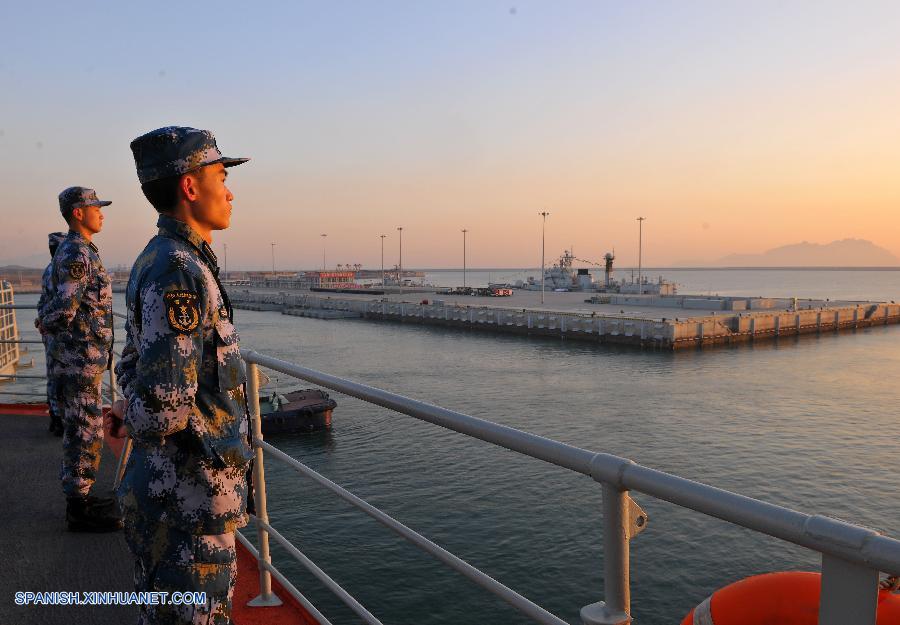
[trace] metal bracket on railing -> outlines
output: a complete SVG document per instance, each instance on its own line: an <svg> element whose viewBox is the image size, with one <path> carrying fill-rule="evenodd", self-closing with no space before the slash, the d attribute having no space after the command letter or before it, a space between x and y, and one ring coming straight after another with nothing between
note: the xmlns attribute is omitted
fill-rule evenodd
<svg viewBox="0 0 900 625"><path fill-rule="evenodd" d="M647 513L630 496L626 495L628 504L628 523L626 527L628 538L632 539L645 530L649 521Z"/></svg>

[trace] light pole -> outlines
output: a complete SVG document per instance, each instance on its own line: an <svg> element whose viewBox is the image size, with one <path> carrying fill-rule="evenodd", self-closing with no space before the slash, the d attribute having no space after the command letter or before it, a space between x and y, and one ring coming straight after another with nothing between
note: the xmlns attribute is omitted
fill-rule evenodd
<svg viewBox="0 0 900 625"><path fill-rule="evenodd" d="M399 290L402 295L402 288L403 284L402 275L402 234L403 228L399 226L397 229L399 233L399 263L398 276Z"/></svg>
<svg viewBox="0 0 900 625"><path fill-rule="evenodd" d="M275 277L275 245L277 245L273 242L269 245L271 245L272 270L273 280Z"/></svg>
<svg viewBox="0 0 900 625"><path fill-rule="evenodd" d="M639 265L638 272L639 294L640 296L642 293L642 223L646 218L641 216L636 219L639 223Z"/></svg>
<svg viewBox="0 0 900 625"><path fill-rule="evenodd" d="M324 272L326 269L326 242L327 234L321 234L322 239L323 243L323 267L322 271Z"/></svg>
<svg viewBox="0 0 900 625"><path fill-rule="evenodd" d="M227 243L225 243L224 246L224 279L226 282L228 278L227 273Z"/></svg>
<svg viewBox="0 0 900 625"><path fill-rule="evenodd" d="M464 280L463 287L466 288L466 235L468 231L467 229L462 229L461 231L463 234L463 266Z"/></svg>
<svg viewBox="0 0 900 625"><path fill-rule="evenodd" d="M538 214L543 217L542 234L542 257L541 272L542 276L541 281L541 303L544 304L545 280L545 234L546 218L551 213L544 211Z"/></svg>
<svg viewBox="0 0 900 625"><path fill-rule="evenodd" d="M387 235L380 235L381 241L381 275L382 279L381 284L383 290L385 288L385 284L384 261L384 240Z"/></svg>

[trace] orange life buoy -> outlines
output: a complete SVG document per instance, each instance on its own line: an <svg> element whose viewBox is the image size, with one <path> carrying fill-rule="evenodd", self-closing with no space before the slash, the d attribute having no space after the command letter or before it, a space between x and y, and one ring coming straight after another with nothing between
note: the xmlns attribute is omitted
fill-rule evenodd
<svg viewBox="0 0 900 625"><path fill-rule="evenodd" d="M820 586L820 574L813 572L776 572L749 577L719 589L695 608L682 620L681 625L761 625L771 623L782 625L818 625ZM900 595L887 590L880 590L878 596L877 625L900 625Z"/></svg>

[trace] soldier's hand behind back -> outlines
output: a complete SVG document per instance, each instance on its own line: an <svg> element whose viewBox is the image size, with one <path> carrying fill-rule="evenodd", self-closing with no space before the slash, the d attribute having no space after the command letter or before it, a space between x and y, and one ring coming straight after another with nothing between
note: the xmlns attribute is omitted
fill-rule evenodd
<svg viewBox="0 0 900 625"><path fill-rule="evenodd" d="M117 400L112 406L110 411L104 417L104 433L105 437L110 437L119 439L127 437L127 430L124 424L124 414L126 405L124 400Z"/></svg>

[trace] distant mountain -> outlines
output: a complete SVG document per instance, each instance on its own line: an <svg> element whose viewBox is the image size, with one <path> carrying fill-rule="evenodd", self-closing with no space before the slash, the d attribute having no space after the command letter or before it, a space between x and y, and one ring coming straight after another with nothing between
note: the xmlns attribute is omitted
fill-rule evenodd
<svg viewBox="0 0 900 625"><path fill-rule="evenodd" d="M782 266L826 266L830 267L871 266L900 266L900 259L889 251L869 241L860 239L845 239L825 244L805 242L778 247L759 254L732 254L719 259L713 265L726 267L743 266L757 267Z"/></svg>
<svg viewBox="0 0 900 625"><path fill-rule="evenodd" d="M12 264L14 265L6 265L0 266L0 272L10 273L17 271L44 271L40 268L18 265Z"/></svg>

